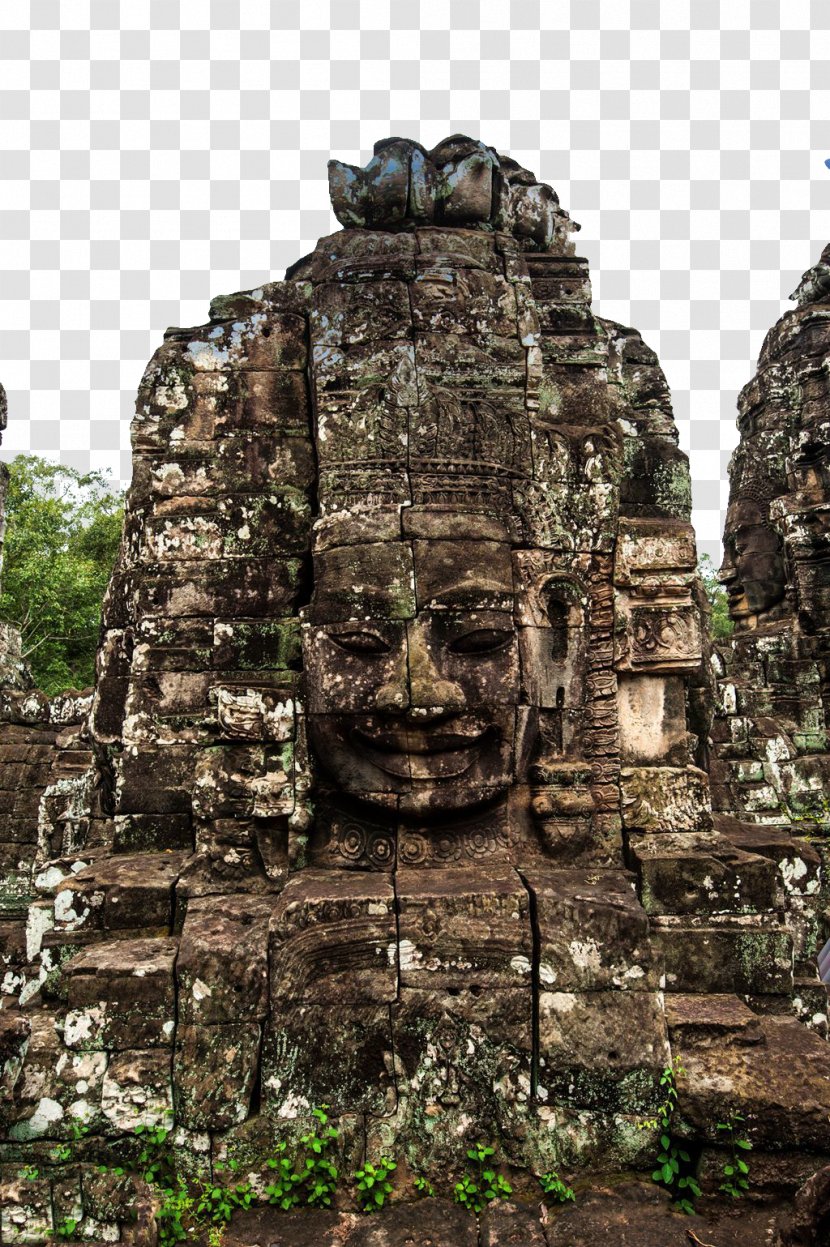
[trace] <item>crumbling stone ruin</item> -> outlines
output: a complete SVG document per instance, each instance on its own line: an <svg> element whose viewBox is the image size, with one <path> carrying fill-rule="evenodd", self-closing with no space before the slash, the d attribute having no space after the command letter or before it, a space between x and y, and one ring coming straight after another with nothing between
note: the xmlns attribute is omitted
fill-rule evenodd
<svg viewBox="0 0 830 1247"><path fill-rule="evenodd" d="M826 935L822 857L796 826L751 819L742 760L722 743L754 739L780 707L747 656L768 625L736 634L734 656L715 655L723 710L712 728L712 682L690 507L690 484L661 367L638 333L593 313L587 263L574 255L572 222L549 186L482 143L456 135L429 152L408 139L383 140L365 170L330 162L333 207L343 226L273 284L213 301L207 326L169 330L142 378L133 427L134 472L120 554L106 601L92 705L54 706L30 691L6 692L0 743L28 805L10 819L10 910L4 929L7 994L0 1016L7 1076L3 1241L46 1242L53 1216L77 1214L88 1237L153 1242L148 1206L95 1167L128 1154L136 1128L168 1120L183 1156L252 1174L275 1140L295 1141L321 1103L337 1118L342 1169L395 1154L403 1200L413 1176L456 1177L472 1141L487 1138L517 1174L651 1172L658 1149L662 1070L683 1054L682 1127L706 1174L718 1173L718 1121L731 1111L745 1116L761 1189L793 1192L830 1154L825 1001L814 958ZM774 512L795 568L792 594L769 603L772 629L799 610L799 650L774 650L783 671L820 671L820 560L804 554L823 504L819 424L773 444L789 475ZM792 313L814 346L810 367L822 367L815 304ZM71 1139L83 1130L69 1171L49 1166L56 1142ZM761 610L745 570L734 612ZM731 507L728 537L753 519L741 500ZM803 351L777 328L765 352ZM806 734L817 684L804 677ZM773 558L766 526L757 557ZM716 814L709 793L713 738Z"/></svg>

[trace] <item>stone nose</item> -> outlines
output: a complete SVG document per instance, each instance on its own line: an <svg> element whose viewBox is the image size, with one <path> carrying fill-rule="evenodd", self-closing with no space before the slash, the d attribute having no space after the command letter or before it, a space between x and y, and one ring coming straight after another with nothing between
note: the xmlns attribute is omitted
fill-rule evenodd
<svg viewBox="0 0 830 1247"><path fill-rule="evenodd" d="M394 668L385 682L378 687L375 696L375 706L378 711L386 714L403 713L410 706L409 679L408 667L405 644L403 645L395 661Z"/></svg>
<svg viewBox="0 0 830 1247"><path fill-rule="evenodd" d="M409 717L415 720L431 719L462 710L466 704L461 686L443 676L438 663L435 649L414 627L408 631L408 657Z"/></svg>

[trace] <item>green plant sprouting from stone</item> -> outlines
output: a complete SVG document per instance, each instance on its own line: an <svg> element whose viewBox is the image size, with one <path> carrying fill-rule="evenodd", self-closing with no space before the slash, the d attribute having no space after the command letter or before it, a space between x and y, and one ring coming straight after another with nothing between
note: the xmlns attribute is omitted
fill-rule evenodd
<svg viewBox="0 0 830 1247"><path fill-rule="evenodd" d="M355 1172L357 1199L363 1212L367 1213L376 1211L383 1207L392 1192L392 1186L388 1179L390 1174L397 1168L396 1162L388 1157L381 1157L376 1165L367 1161L363 1167Z"/></svg>
<svg viewBox="0 0 830 1247"><path fill-rule="evenodd" d="M228 1162L227 1170L217 1168L216 1175L217 1181L205 1183L197 1200L195 1209L197 1217L208 1221L215 1226L229 1222L236 1209L248 1209L254 1201L254 1191L249 1182L236 1180L240 1164L233 1159ZM231 1179L227 1185L222 1181L227 1171Z"/></svg>
<svg viewBox="0 0 830 1247"><path fill-rule="evenodd" d="M221 1243L224 1228L237 1210L245 1210L263 1199L249 1180L240 1179L240 1164L235 1158L187 1181L178 1170L178 1153L171 1141L172 1129L167 1124L138 1125L134 1133L140 1144L135 1167L97 1165L98 1172L122 1177L134 1170L161 1196L156 1215L159 1231L159 1247L174 1247L197 1237L212 1247ZM285 1141L277 1142L264 1164L271 1174L263 1195L268 1204L287 1211L300 1206L331 1208L340 1175L329 1153L341 1136L329 1119L328 1104L312 1109L315 1126L300 1137L293 1154ZM673 1118L678 1106L677 1078L686 1073L677 1054L659 1077L664 1097L655 1117L642 1123L640 1128L660 1128L660 1150L651 1179L670 1192L676 1209L690 1215L701 1192L693 1173L691 1156L672 1135ZM509 1199L513 1186L493 1164L494 1147L479 1141L466 1151L472 1164L454 1185L454 1201L477 1216L493 1201ZM719 1190L732 1199L742 1198L749 1191L749 1165L745 1155L753 1148L744 1131L745 1118L735 1110L715 1125L718 1137L728 1147ZM352 1176L357 1204L365 1214L384 1208L393 1192L390 1176L398 1167L393 1157L381 1156L377 1162L365 1162ZM536 1177L545 1196L560 1204L576 1201L575 1191L552 1169ZM72 1142L62 1142L52 1150L51 1159L62 1164L74 1159L72 1143L84 1138L90 1127L77 1121L71 1125ZM55 1237L63 1241L74 1237L81 1222L70 1215L55 1223ZM415 1173L411 1183L420 1197L435 1197L435 1188L426 1176ZM33 1181L40 1177L40 1169L30 1165L19 1172L22 1179Z"/></svg>
<svg viewBox="0 0 830 1247"><path fill-rule="evenodd" d="M329 1124L328 1105L323 1105L312 1110L313 1115L319 1123L318 1128L303 1135L300 1140L306 1149L303 1174L303 1184L306 1195L306 1203L310 1206L330 1207L335 1192L339 1171L327 1155L332 1145L339 1137L338 1131Z"/></svg>
<svg viewBox="0 0 830 1247"><path fill-rule="evenodd" d="M464 1173L454 1188L454 1198L456 1202L470 1211L477 1214L488 1204L498 1199L507 1199L512 1193L512 1187L505 1177L493 1168L491 1158L494 1154L494 1148L479 1142L468 1149L467 1156L474 1164L474 1168Z"/></svg>
<svg viewBox="0 0 830 1247"><path fill-rule="evenodd" d="M743 1129L745 1119L739 1112L732 1112L725 1121L716 1123L716 1129L720 1137L726 1140L729 1152L721 1171L723 1180L718 1189L734 1199L743 1198L749 1190L749 1166L745 1154L752 1149L752 1144L747 1138Z"/></svg>
<svg viewBox="0 0 830 1247"><path fill-rule="evenodd" d="M301 1136L302 1154L290 1156L287 1143L281 1140L265 1163L273 1173L265 1191L269 1203L285 1211L300 1205L330 1207L335 1192L339 1173L328 1153L340 1134L329 1122L328 1104L311 1110L318 1123L317 1128Z"/></svg>
<svg viewBox="0 0 830 1247"><path fill-rule="evenodd" d="M71 1122L69 1127L71 1136L70 1140L58 1143L52 1151L51 1156L53 1161L60 1164L69 1162L72 1158L74 1149L72 1145L78 1142L89 1133L89 1125L76 1119Z"/></svg>
<svg viewBox="0 0 830 1247"><path fill-rule="evenodd" d="M549 1171L539 1177L538 1181L545 1195L550 1196L555 1202L562 1203L575 1200L575 1194L572 1188L565 1183L555 1171Z"/></svg>
<svg viewBox="0 0 830 1247"><path fill-rule="evenodd" d="M664 1090L665 1097L657 1112L657 1116L643 1126L660 1129L660 1149L657 1159L657 1166L652 1173L652 1180L669 1191L678 1210L690 1215L694 1212L693 1200L699 1197L701 1193L693 1172L690 1154L672 1136L672 1118L677 1107L678 1095L676 1079L686 1072L682 1066L680 1057L676 1054L671 1064L664 1069L660 1079L660 1085Z"/></svg>
<svg viewBox="0 0 830 1247"><path fill-rule="evenodd" d="M286 1211L299 1205L301 1200L300 1187L303 1181L303 1174L296 1171L294 1159L287 1155L288 1145L284 1140L276 1145L273 1154L266 1160L266 1165L272 1172L271 1179L265 1189L265 1193L270 1204Z"/></svg>
<svg viewBox="0 0 830 1247"><path fill-rule="evenodd" d="M228 1222L236 1209L247 1209L254 1201L254 1192L249 1182L238 1181L238 1162L230 1160L226 1168L216 1167L213 1174L200 1175L191 1186L177 1171L175 1151L170 1142L171 1129L164 1125L140 1125L134 1131L142 1144L137 1159L141 1176L162 1196L157 1215L160 1247L170 1247L189 1240L194 1231L220 1227Z"/></svg>

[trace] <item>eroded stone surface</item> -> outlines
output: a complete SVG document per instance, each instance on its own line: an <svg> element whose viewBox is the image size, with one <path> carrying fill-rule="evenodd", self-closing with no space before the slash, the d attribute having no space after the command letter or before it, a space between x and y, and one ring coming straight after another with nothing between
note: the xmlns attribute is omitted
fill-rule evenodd
<svg viewBox="0 0 830 1247"><path fill-rule="evenodd" d="M443 1199L412 1203L411 1175L457 1181L472 1142L490 1140L522 1190L548 1169L599 1175L652 1169L659 1144L660 1074L679 1051L687 1070L680 1102L687 1134L712 1150L710 1123L738 1107L765 1158L765 1189L791 1190L805 1154L830 1152L830 1084L814 1073L790 1072L777 1093L770 1087L788 1052L815 1071L823 1041L790 1016L826 1025L810 958L823 936L823 854L770 816L780 793L814 811L822 785L820 608L824 600L818 531L824 506L821 423L792 450L770 522L757 520L758 490L740 489L729 532L755 528L740 598L759 618L736 638L736 677L720 661L722 713L713 730L721 809L714 820L709 793L711 698L687 475L661 367L637 333L593 313L587 263L573 254L569 221L552 190L484 144L455 135L429 152L405 139L382 142L364 171L331 162L332 201L344 226L276 282L213 301L207 326L169 330L142 378L133 427L134 468L121 551L105 600L98 680L91 700L0 693L0 841L12 870L14 905L0 916L0 949L8 967L2 1044L14 1162L76 1135L115 1157L138 1125L167 1125L188 1172L233 1158L262 1192L266 1158L280 1141L295 1149L325 1102L338 1126L337 1165L348 1175L366 1158L397 1156L399 1209L362 1221L341 1189L338 1211L251 1217L237 1240L380 1244L478 1242L475 1220ZM681 1224L654 1188L632 1187L619 1209L602 1190L576 1210L493 1209L480 1228L486 1242L577 1243L636 1227L667 1244ZM773 331L763 358L787 356L817 413L822 327L810 293L793 330ZM118 1191L88 1187L75 1173L55 1173L50 1206L70 1209L80 1193L87 1239L118 1222ZM796 560L799 632L785 635L789 604L773 524ZM751 407L766 438L765 396L781 394L767 377ZM38 1190L27 1216L40 1240ZM124 1238L152 1232L150 1212ZM722 801L734 780L742 801Z"/></svg>
<svg viewBox="0 0 830 1247"><path fill-rule="evenodd" d="M736 633L714 656L717 696L713 729L715 806L747 823L816 839L806 852L796 838L779 856L780 884L793 928L798 931L795 952L799 975L815 979L815 958L829 935L824 917L827 884L812 871L809 857L816 848L826 863L830 761L828 749L828 605L830 594L828 575L828 383L830 290L826 247L818 263L805 274L793 297L798 307L785 313L764 339L756 374L738 396L740 441L730 467L730 495L721 578L726 587ZM818 1008L809 1019L812 1025L826 1026L826 1008Z"/></svg>

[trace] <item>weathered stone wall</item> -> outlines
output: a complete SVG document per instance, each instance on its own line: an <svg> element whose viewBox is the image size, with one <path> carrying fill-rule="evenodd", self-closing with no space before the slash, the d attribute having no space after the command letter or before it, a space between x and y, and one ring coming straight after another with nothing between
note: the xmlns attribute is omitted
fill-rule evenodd
<svg viewBox="0 0 830 1247"><path fill-rule="evenodd" d="M38 806L38 847L20 1006L0 1013L9 1059L7 1173L84 1124L96 1156L118 1156L137 1126L174 1118L174 1139L192 1164L235 1161L255 1175L265 1148L303 1132L314 1104L328 1103L339 1119L344 1167L394 1151L401 1173L456 1173L473 1138L493 1138L502 1160L526 1169L651 1167L658 1140L652 1122L676 1034L698 1073L686 1118L691 1137L716 1146L718 1080L728 1047L751 1031L732 1090L763 1147L820 1153L830 1138L783 1073L785 1114L771 1112L765 1092L789 1035L805 1058L824 1052L819 1038L791 1020L757 1016L794 1008L794 947L806 948L810 916L785 902L778 841L747 844L713 823L706 770L708 713L689 481L660 364L635 332L594 315L586 262L573 255L570 222L550 188L483 145L456 135L430 152L404 140L382 142L366 171L331 164L332 201L343 225L276 283L214 301L207 326L169 331L142 379L133 429L134 467L120 557L107 594L96 687L87 727L92 763ZM818 879L818 860L786 839L792 877ZM73 1178L94 1233L102 1218Z"/></svg>
<svg viewBox="0 0 830 1247"><path fill-rule="evenodd" d="M712 774L716 807L744 821L739 833L745 842L777 844L782 880L802 929L796 950L798 972L813 982L816 954L828 937L826 885L817 863L826 863L830 816L830 754L828 750L828 694L830 690L830 567L827 542L830 479L830 253L826 248L818 264L806 273L793 297L799 306L785 314L766 336L755 376L739 395L739 444L730 467L731 486L722 575L736 627L732 641L719 647L713 661L718 679ZM811 841L807 848L802 839L796 864L785 846L791 834ZM816 1008L814 991L805 992L805 1014Z"/></svg>

